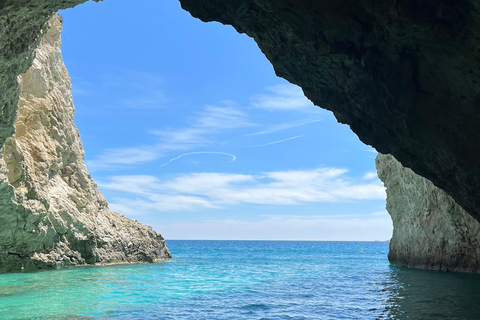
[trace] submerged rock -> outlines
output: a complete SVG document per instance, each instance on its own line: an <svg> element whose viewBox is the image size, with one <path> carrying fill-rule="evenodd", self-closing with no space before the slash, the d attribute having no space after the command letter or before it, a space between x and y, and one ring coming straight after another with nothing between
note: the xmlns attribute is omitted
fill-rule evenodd
<svg viewBox="0 0 480 320"><path fill-rule="evenodd" d="M61 16L55 15L48 23L30 69L17 78L21 88L14 135L6 140L0 156L0 271L14 271L22 269L55 268L72 265L142 262L150 262L171 257L163 237L149 227L109 210L107 202L88 173L84 161L84 152L79 133L73 121L74 111L70 80L62 59L60 34L62 29Z"/></svg>
<svg viewBox="0 0 480 320"><path fill-rule="evenodd" d="M388 256L390 262L396 265L435 270L450 271L473 272L480 273L480 223L461 208L451 197L428 180L416 174L410 169L406 168L392 156L379 154L376 160L378 175L385 185L387 193L387 210L391 216L394 228Z"/></svg>

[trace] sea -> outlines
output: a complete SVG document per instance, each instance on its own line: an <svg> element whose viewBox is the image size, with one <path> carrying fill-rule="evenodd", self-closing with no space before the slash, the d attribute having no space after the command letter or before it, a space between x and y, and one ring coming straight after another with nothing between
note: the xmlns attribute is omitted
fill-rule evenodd
<svg viewBox="0 0 480 320"><path fill-rule="evenodd" d="M4 274L0 274L0 319L178 319L201 320L224 319L294 320L321 319L480 319L480 275L419 270L390 265L387 258L389 242L237 241L179 241L166 241L174 257L170 260L151 264L135 264L93 267L77 267L68 269Z"/></svg>

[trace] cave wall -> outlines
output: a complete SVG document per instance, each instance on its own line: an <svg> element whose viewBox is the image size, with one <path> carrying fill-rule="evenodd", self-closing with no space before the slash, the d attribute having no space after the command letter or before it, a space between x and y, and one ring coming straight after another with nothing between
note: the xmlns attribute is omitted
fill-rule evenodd
<svg viewBox="0 0 480 320"><path fill-rule="evenodd" d="M302 87L306 96L318 106L332 111L339 122L348 124L364 143L371 145L382 153L391 154L405 166L422 176L447 193L475 219L480 220L480 129L480 23L480 3L475 0L317 0L180 0L182 6L194 16L205 21L216 21L233 26L237 31L252 36L272 64L278 75ZM13 135L20 90L16 77L30 67L44 24L57 10L75 6L85 0L4 0L0 4L0 146ZM5 187L4 194L14 191Z"/></svg>
<svg viewBox="0 0 480 320"><path fill-rule="evenodd" d="M20 92L14 134L7 138L0 153L0 272L34 269L55 268L76 265L139 262L150 262L171 257L163 237L147 226L110 211L106 201L88 172L84 162L84 152L79 133L73 121L74 111L70 79L62 59L60 34L62 27L61 16L55 15L47 22L39 45L35 50L35 57L31 66L26 72L18 77Z"/></svg>
<svg viewBox="0 0 480 320"><path fill-rule="evenodd" d="M480 273L480 223L459 206L450 196L426 179L416 174L410 169L404 167L393 156L380 154L376 157L376 164L378 175L385 185L387 194L387 210L392 218L393 230L388 257L390 262L395 265L434 270Z"/></svg>

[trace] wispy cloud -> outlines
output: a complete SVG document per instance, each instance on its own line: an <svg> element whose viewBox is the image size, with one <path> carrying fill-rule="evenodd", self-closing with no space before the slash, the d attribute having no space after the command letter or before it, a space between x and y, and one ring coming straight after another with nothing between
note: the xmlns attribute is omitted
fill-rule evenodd
<svg viewBox="0 0 480 320"><path fill-rule="evenodd" d="M196 147L204 146L208 144L212 141L212 135L218 134L230 130L251 126L254 125L248 121L248 116L243 112L227 103L227 106L220 107L216 106L208 106L203 110L197 113L196 116L188 120L191 126L182 128L173 128L162 130L151 130L150 133L160 138L161 142L161 148L165 150L187 150Z"/></svg>
<svg viewBox="0 0 480 320"><path fill-rule="evenodd" d="M188 120L191 125L181 128L173 128L161 130L152 130L148 133L157 137L159 141L152 145L134 147L111 149L107 149L95 159L86 161L87 167L92 171L100 169L118 168L120 166L139 164L159 159L169 153L179 151L185 151L200 147L204 147L212 144L214 140L214 136L227 131L252 125L248 120L247 115L240 110L227 103L227 106L208 106L203 110L199 112L192 118Z"/></svg>
<svg viewBox="0 0 480 320"><path fill-rule="evenodd" d="M297 135L299 136L295 136L288 138L276 141L271 142L269 143L257 145L249 146L247 147L260 147L267 146L284 142L288 141L302 137L304 136L302 135Z"/></svg>
<svg viewBox="0 0 480 320"><path fill-rule="evenodd" d="M250 136L268 134L274 133L280 131L286 130L308 124L318 122L323 120L321 119L313 119L315 120L308 119L305 119L301 120L283 123L272 126L269 127L261 131L256 132L248 134L245 136Z"/></svg>
<svg viewBox="0 0 480 320"><path fill-rule="evenodd" d="M236 129L257 126L249 120L249 116L238 107L235 102L225 100L215 106L209 105L186 120L188 126L167 128L159 130L150 130L149 134L157 137L157 142L149 145L132 146L123 148L107 149L100 154L94 159L89 159L85 162L90 171L116 169L157 160L173 152L184 152L213 145L219 135L227 131ZM134 98L130 98L125 92L120 103L131 108L147 108L159 105L167 100L164 94L159 88L162 84L163 80L153 75L140 73L132 73L128 79L111 74L103 75L100 87L107 87L122 88L127 80L129 85L136 90L140 90ZM313 106L304 96L300 88L292 85L278 85L266 89L271 93L252 97L251 104L257 108L271 110L296 110ZM306 119L276 125L250 134L250 136L271 133L320 121L321 119ZM283 142L301 137L299 135L287 139L275 141L257 146L264 146ZM118 92L124 92L120 88Z"/></svg>
<svg viewBox="0 0 480 320"><path fill-rule="evenodd" d="M332 168L319 168L311 170L282 171L268 172L258 175L235 174L225 173L197 173L180 175L164 181L152 176L116 176L110 177L109 181L98 183L101 188L119 191L128 194L142 197L137 203L143 203L143 207L151 206L156 211L168 211L164 208L173 208L177 197L189 197L192 206L183 203L178 205L183 210L205 208L221 207L243 203L277 205L297 205L305 203L338 202L361 200L385 199L385 188L378 182L365 183L348 177L346 169ZM128 201L119 202L118 198L114 203L128 205ZM163 202L168 200L169 205L165 206Z"/></svg>
<svg viewBox="0 0 480 320"><path fill-rule="evenodd" d="M186 156L192 155L205 154L224 155L231 157L231 160L228 162L233 162L236 160L236 156L232 154L223 152L206 151L203 151L199 152L190 152L182 154L176 157L171 159L165 163L160 166L162 167L174 161Z"/></svg>
<svg viewBox="0 0 480 320"><path fill-rule="evenodd" d="M192 208L210 208L214 209L219 208L212 204L208 201L199 197L180 195L156 195L149 201L142 199L138 199L114 198L112 203L108 204L111 210L127 215L134 216L142 215L150 212L161 211L173 211L192 210Z"/></svg>
<svg viewBox="0 0 480 320"><path fill-rule="evenodd" d="M279 216L262 217L259 221L245 221L238 218L234 219L210 219L206 220L164 224L155 227L162 232L163 236L169 239L191 239L232 240L313 240L336 241L361 241L390 240L392 233L392 223L389 215L364 217L354 216L342 218L332 215L298 216Z"/></svg>
<svg viewBox="0 0 480 320"><path fill-rule="evenodd" d="M204 111L200 112L198 117L195 120L194 126L200 128L205 128L209 130L219 130L240 128L250 126L253 124L248 121L246 114L233 105L234 103L227 101L220 102L226 106L221 107L215 106L207 106Z"/></svg>
<svg viewBox="0 0 480 320"><path fill-rule="evenodd" d="M139 147L124 148L112 149L107 149L102 153L94 160L86 160L85 163L88 168L92 171L102 169L106 169L114 167L137 164L155 160L161 155L158 151L148 146L143 146Z"/></svg>
<svg viewBox="0 0 480 320"><path fill-rule="evenodd" d="M377 173L375 172L368 172L364 174L363 179L367 180L378 179Z"/></svg>
<svg viewBox="0 0 480 320"><path fill-rule="evenodd" d="M270 93L256 95L251 98L251 105L256 108L272 111L292 111L305 110L309 108L313 110L314 106L304 95L302 89L297 86L289 84L284 84L265 88Z"/></svg>

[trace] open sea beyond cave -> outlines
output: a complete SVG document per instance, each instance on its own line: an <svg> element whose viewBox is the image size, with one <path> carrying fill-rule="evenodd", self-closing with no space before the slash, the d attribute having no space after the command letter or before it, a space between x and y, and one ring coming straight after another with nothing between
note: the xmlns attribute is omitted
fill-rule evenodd
<svg viewBox="0 0 480 320"><path fill-rule="evenodd" d="M99 267L83 267L60 270L10 274L0 274L0 319L203 319L443 319L480 319L480 275L447 273L401 268L389 265L387 258L388 242L321 242L251 241L167 241L174 258L169 261L152 264L123 265Z"/></svg>

